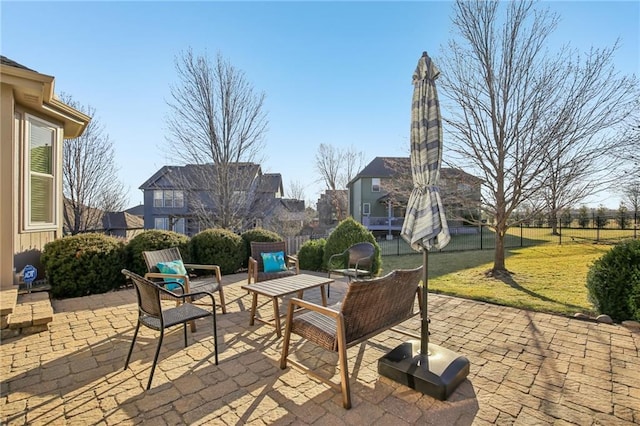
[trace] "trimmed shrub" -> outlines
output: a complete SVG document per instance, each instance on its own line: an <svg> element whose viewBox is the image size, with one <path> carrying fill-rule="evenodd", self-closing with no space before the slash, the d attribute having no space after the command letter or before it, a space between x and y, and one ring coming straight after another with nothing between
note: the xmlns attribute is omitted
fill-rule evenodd
<svg viewBox="0 0 640 426"><path fill-rule="evenodd" d="M280 235L272 231L267 230L263 228L253 228L242 233L241 237L243 241L245 253L244 258L242 265L243 269L248 267L248 260L251 254L250 244L252 241L261 242L276 242L284 240Z"/></svg>
<svg viewBox="0 0 640 426"><path fill-rule="evenodd" d="M96 233L90 233L64 237L50 242L45 245L41 258L53 297L58 298L76 297L107 292L118 288L125 283L125 278L121 271L126 265L125 260L125 247L123 242L114 237Z"/></svg>
<svg viewBox="0 0 640 426"><path fill-rule="evenodd" d="M222 274L232 274L241 268L245 252L243 240L240 236L229 230L217 228L204 230L192 237L189 245L192 262L198 264L214 264L219 266Z"/></svg>
<svg viewBox="0 0 640 426"><path fill-rule="evenodd" d="M361 224L356 222L351 216L341 222L333 231L327 239L324 247L323 264L323 268L327 267L328 260L332 255L341 253L354 244L361 242L369 242L373 244L375 248L375 255L373 261L373 270L376 275L379 271L382 264L380 248L373 234Z"/></svg>
<svg viewBox="0 0 640 426"><path fill-rule="evenodd" d="M147 230L137 235L128 242L127 249L127 264L129 270L143 276L148 271L142 253L144 251L148 251L159 250L174 247L178 247L185 263L188 263L190 258L189 253L189 236L172 231L152 229L154 230Z"/></svg>
<svg viewBox="0 0 640 426"><path fill-rule="evenodd" d="M298 253L299 267L304 270L316 271L320 271L324 270L323 265L324 248L326 243L326 239L318 239L316 240L308 240L303 244Z"/></svg>
<svg viewBox="0 0 640 426"><path fill-rule="evenodd" d="M627 240L615 246L592 264L587 276L588 299L593 303L599 313L606 314L616 321L631 320L629 319L640 321L640 240Z"/></svg>

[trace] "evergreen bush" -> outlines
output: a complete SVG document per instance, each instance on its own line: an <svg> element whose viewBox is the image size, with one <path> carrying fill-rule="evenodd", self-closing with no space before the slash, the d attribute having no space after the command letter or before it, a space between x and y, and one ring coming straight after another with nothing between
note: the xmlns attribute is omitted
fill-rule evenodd
<svg viewBox="0 0 640 426"><path fill-rule="evenodd" d="M47 243L44 247L41 259L48 282L51 286L52 297L59 298L77 297L93 294L101 294L118 288L125 283L125 278L121 271L126 265L125 246L123 242L114 237L96 233L90 233L64 237Z"/></svg>
<svg viewBox="0 0 640 426"><path fill-rule="evenodd" d="M323 265L324 248L326 243L326 239L318 239L316 240L308 240L303 244L298 253L299 267L304 270L316 271L320 271L324 270Z"/></svg>
<svg viewBox="0 0 640 426"><path fill-rule="evenodd" d="M217 228L213 228L202 231L191 238L190 245L191 262L198 264L214 264L219 266L222 274L233 274L241 268L245 253L245 249L242 237L229 230Z"/></svg>
<svg viewBox="0 0 640 426"><path fill-rule="evenodd" d="M251 249L250 244L252 241L261 242L276 242L284 240L281 236L274 232L263 228L253 228L242 233L241 236L243 243L245 252L242 266L247 269L248 265L248 260L251 254ZM286 254L292 254L291 252Z"/></svg>
<svg viewBox="0 0 640 426"><path fill-rule="evenodd" d="M599 313L606 314L616 321L631 320L640 321L640 240L628 240L618 244L591 265L587 277L588 299L593 303Z"/></svg>
<svg viewBox="0 0 640 426"><path fill-rule="evenodd" d="M127 249L127 264L129 270L143 276L148 270L142 254L143 251L151 251L164 249L174 247L178 247L184 262L188 263L190 258L189 253L189 236L172 231L152 229L154 230L147 230L137 235L128 242Z"/></svg>
<svg viewBox="0 0 640 426"><path fill-rule="evenodd" d="M362 242L369 242L373 244L375 248L375 255L373 261L373 268L374 274L378 273L382 264L380 248L373 234L361 224L357 222L351 217L340 222L339 224L328 237L324 246L323 263L323 268L327 267L328 260L332 255L341 253L354 244Z"/></svg>

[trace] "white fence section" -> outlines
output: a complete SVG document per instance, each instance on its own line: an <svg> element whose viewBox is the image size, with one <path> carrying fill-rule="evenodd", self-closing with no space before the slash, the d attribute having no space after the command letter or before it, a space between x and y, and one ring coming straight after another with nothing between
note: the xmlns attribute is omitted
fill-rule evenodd
<svg viewBox="0 0 640 426"><path fill-rule="evenodd" d="M288 254L297 254L299 250L304 243L311 238L307 235L301 236L295 236L285 237L286 245Z"/></svg>

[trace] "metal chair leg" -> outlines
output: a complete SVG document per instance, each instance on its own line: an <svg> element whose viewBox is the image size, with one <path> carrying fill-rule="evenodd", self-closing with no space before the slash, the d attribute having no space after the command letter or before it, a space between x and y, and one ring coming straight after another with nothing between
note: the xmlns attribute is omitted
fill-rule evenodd
<svg viewBox="0 0 640 426"><path fill-rule="evenodd" d="M132 341L125 363L124 371L125 370L126 370L128 366L130 359L133 350L140 325L140 324L139 320L136 325L136 327Z"/></svg>
<svg viewBox="0 0 640 426"><path fill-rule="evenodd" d="M187 324L186 321L183 325L184 335L184 341L185 349L187 346Z"/></svg>
<svg viewBox="0 0 640 426"><path fill-rule="evenodd" d="M214 343L215 361L215 365L218 365L218 349L217 330L217 326L216 317L215 306L213 306L213 316L212 314L213 319L213 323Z"/></svg>
<svg viewBox="0 0 640 426"><path fill-rule="evenodd" d="M160 335L158 344L154 358L150 374L150 377L148 383L147 390L151 389L150 388L154 373L156 365L160 351L163 339L164 333L164 329L162 329Z"/></svg>

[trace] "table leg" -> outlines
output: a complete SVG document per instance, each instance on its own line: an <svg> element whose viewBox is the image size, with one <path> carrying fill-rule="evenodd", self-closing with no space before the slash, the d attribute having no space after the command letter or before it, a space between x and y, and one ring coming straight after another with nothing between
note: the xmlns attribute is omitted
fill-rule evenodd
<svg viewBox="0 0 640 426"><path fill-rule="evenodd" d="M327 298L325 285L321 285L320 287L322 302L323 306L327 307Z"/></svg>
<svg viewBox="0 0 640 426"><path fill-rule="evenodd" d="M257 293L254 292L253 295L251 310L250 321L249 325L252 326L254 325L254 321L257 307Z"/></svg>
<svg viewBox="0 0 640 426"><path fill-rule="evenodd" d="M279 310L278 301L277 297L273 297L274 314L275 318L274 317L276 331L277 335L278 338L282 336L281 330L280 317Z"/></svg>

